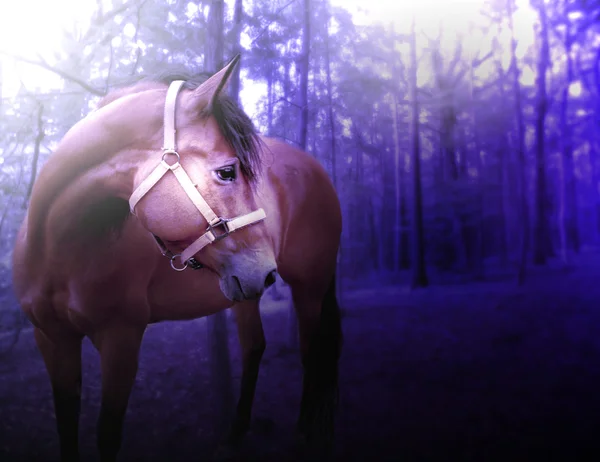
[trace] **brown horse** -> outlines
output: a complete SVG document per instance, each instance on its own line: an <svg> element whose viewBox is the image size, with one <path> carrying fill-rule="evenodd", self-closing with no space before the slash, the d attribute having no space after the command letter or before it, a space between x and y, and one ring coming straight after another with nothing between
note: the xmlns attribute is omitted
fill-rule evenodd
<svg viewBox="0 0 600 462"><path fill-rule="evenodd" d="M203 81L143 81L108 95L94 111L70 129L40 173L33 190L28 213L17 237L13 260L14 288L23 310L35 327L35 338L50 376L62 461L77 460L81 380L81 343L87 335L100 354L102 382L101 408L97 428L97 444L102 461L115 461L120 450L124 417L137 369L140 346L147 324L167 320L189 320L233 308L243 356L242 380L236 415L225 442L236 446L248 429L258 372L265 345L258 303L263 291L275 281L276 273L290 285L298 321L304 380L298 428L312 447L331 448L342 336L334 280L342 217L337 195L323 167L309 155L284 143L257 135L247 115L222 92L237 61L236 57L225 68Z"/></svg>

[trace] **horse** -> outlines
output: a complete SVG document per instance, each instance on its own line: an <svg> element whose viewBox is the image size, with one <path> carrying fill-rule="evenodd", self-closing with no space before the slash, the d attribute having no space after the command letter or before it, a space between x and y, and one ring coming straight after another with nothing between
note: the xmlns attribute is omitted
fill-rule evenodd
<svg viewBox="0 0 600 462"><path fill-rule="evenodd" d="M298 327L300 357L303 369L302 397L296 428L307 447L332 448L338 395L338 367L343 341L340 312L335 291L336 263L342 228L340 201L325 169L312 156L286 142L259 134L247 114L224 90L239 59L239 54L220 70L204 79L147 79L109 92L96 108L70 128L38 174L25 218L17 235L13 255L13 285L21 308L33 325L35 341L50 378L61 461L79 461L78 432L82 385L81 342L87 336L100 355L101 401L95 442L102 462L116 461L121 447L125 414L137 371L141 341L148 324L169 320L191 320L231 308L235 319L242 356L242 376L235 414L223 439L225 447L237 448L248 430L261 358L266 346L259 308L260 296L279 277L290 286Z"/></svg>

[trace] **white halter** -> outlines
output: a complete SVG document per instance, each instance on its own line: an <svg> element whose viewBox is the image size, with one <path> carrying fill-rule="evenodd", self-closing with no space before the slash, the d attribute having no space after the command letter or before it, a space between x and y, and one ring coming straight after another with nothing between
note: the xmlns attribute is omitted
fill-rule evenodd
<svg viewBox="0 0 600 462"><path fill-rule="evenodd" d="M135 214L135 207L139 200L169 171L173 172L178 181L190 199L208 223L207 231L195 241L180 254L174 255L167 250L158 238L154 236L163 255L170 257L173 270L182 271L189 265L195 268L202 267L192 257L207 245L224 238L234 231L241 228L265 219L266 214L262 208L244 215L232 219L228 219L217 216L199 192L179 162L180 157L176 149L175 111L177 96L184 82L179 80L171 83L167 91L164 115L164 142L162 159L158 166L142 181L132 194L129 200L131 213ZM185 266L178 268L174 265L174 261L178 255ZM176 160L173 164L168 164L164 159L170 155L175 156Z"/></svg>

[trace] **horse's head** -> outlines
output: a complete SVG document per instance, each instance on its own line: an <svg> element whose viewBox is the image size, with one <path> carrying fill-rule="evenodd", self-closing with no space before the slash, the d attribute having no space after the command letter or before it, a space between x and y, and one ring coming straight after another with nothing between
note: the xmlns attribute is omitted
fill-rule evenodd
<svg viewBox="0 0 600 462"><path fill-rule="evenodd" d="M169 255L173 254L172 265L176 270L197 262L220 275L221 289L226 297L234 301L258 298L266 288L275 282L276 266L273 243L263 222L266 215L257 203L257 183L260 166L259 139L248 117L231 100L220 94L238 60L234 60L226 67L195 88L180 81L171 84L166 96L164 119L164 145L156 147L156 153L141 162L134 176L133 193L130 199L131 210Z"/></svg>

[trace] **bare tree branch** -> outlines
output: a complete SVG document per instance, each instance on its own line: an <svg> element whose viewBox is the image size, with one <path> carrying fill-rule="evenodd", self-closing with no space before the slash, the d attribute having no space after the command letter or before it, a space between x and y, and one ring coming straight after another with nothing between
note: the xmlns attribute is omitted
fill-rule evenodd
<svg viewBox="0 0 600 462"><path fill-rule="evenodd" d="M267 24L251 42L251 46L267 31L270 26L277 19L273 19ZM296 1L297 0L291 0L280 8L274 13L274 17L277 18L281 12Z"/></svg>
<svg viewBox="0 0 600 462"><path fill-rule="evenodd" d="M473 58L472 64L473 68L477 68L478 67L486 61L493 56L494 52L492 51L490 51L484 56L480 58L478 57L474 59Z"/></svg>
<svg viewBox="0 0 600 462"><path fill-rule="evenodd" d="M131 0L133 1L123 3L121 6L114 9L108 12L103 14L101 6L102 2L98 0L99 9L99 13L96 18L94 18L93 24L97 26L101 26L119 14L127 10L134 5L139 4L138 6L140 9L147 0L142 0L140 5L140 0Z"/></svg>
<svg viewBox="0 0 600 462"><path fill-rule="evenodd" d="M109 59L107 71L107 74L104 86L104 90L105 94L108 93L110 86L110 81L113 68L114 54L114 49L111 40L108 45L109 47Z"/></svg>
<svg viewBox="0 0 600 462"><path fill-rule="evenodd" d="M45 135L43 124L43 111L44 107L42 103L38 102L37 125L37 134L35 139L35 143L34 154L32 159L30 180L25 198L24 197L23 208L26 208L28 202L32 192L33 187L37 174L38 161L40 152L40 146Z"/></svg>
<svg viewBox="0 0 600 462"><path fill-rule="evenodd" d="M97 96L105 96L106 92L90 85L83 80L67 72L53 66L49 64L38 55L38 60L34 60L13 54L4 50L0 50L0 54L10 57L18 61L37 66L59 75L62 78L77 84L89 92Z"/></svg>
<svg viewBox="0 0 600 462"><path fill-rule="evenodd" d="M135 33L133 39L133 41L136 46L136 54L134 62L130 75L134 76L138 68L141 55L141 48L137 44L139 34L139 30L141 26L141 11L147 0L143 0L138 6L136 14L136 18ZM111 51L112 53L112 46Z"/></svg>

